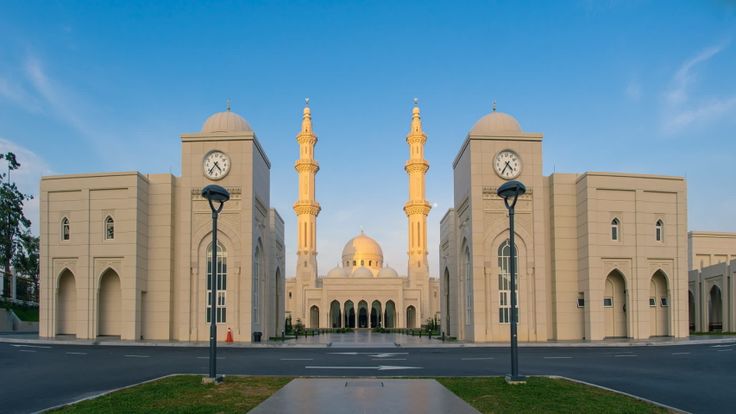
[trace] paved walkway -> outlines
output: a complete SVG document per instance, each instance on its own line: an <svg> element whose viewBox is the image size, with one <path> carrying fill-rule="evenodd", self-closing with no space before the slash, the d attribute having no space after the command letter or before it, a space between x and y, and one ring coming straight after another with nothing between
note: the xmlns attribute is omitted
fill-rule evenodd
<svg viewBox="0 0 736 414"><path fill-rule="evenodd" d="M342 413L376 413L380 414L397 413L443 414L447 413L458 414L477 414L476 410L436 381L427 379L406 380L402 379L376 379L354 378L331 379L313 378L300 378L292 381L250 412L256 414L298 412L305 413L335 414Z"/></svg>

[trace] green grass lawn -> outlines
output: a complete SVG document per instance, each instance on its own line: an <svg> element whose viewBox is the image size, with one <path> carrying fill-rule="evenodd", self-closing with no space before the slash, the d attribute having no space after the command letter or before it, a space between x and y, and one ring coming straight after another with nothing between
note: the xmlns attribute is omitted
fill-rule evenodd
<svg viewBox="0 0 736 414"><path fill-rule="evenodd" d="M527 384L513 385L507 384L502 377L472 377L470 378L437 378L439 382L482 413L594 413L598 414L609 413L667 413L668 410L623 395L565 380L539 377L529 377Z"/></svg>
<svg viewBox="0 0 736 414"><path fill-rule="evenodd" d="M223 383L218 385L205 385L201 384L202 376L187 375L169 377L116 392L94 399L85 401L53 411L63 413L234 413L246 413L288 383L293 378L285 377L227 377Z"/></svg>
<svg viewBox="0 0 736 414"><path fill-rule="evenodd" d="M179 375L136 386L59 409L53 412L70 413L242 413L249 411L292 380L288 377L228 377L218 386L201 384L202 376L190 375ZM529 378L526 385L509 385L500 377L469 377L463 378L437 378L439 382L482 413L591 413L599 414L614 413L667 413L668 410L619 394L565 380L536 377Z"/></svg>

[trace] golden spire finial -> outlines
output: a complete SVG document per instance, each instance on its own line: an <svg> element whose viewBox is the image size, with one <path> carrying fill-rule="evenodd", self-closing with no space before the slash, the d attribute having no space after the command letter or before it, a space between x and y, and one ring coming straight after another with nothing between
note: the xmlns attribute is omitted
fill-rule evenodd
<svg viewBox="0 0 736 414"><path fill-rule="evenodd" d="M311 111L309 105L309 97L305 98L305 106L303 111L302 132L303 133L311 133L312 128L311 117Z"/></svg>
<svg viewBox="0 0 736 414"><path fill-rule="evenodd" d="M496 100L494 99L492 103L492 111L495 112L496 112Z"/></svg>
<svg viewBox="0 0 736 414"><path fill-rule="evenodd" d="M226 103L226 111L230 112L231 110L231 103L230 98L227 98Z"/></svg>
<svg viewBox="0 0 736 414"><path fill-rule="evenodd" d="M420 114L420 110L418 106L418 98L414 98L414 107L412 111L411 134L416 132L421 133L422 131L422 127Z"/></svg>

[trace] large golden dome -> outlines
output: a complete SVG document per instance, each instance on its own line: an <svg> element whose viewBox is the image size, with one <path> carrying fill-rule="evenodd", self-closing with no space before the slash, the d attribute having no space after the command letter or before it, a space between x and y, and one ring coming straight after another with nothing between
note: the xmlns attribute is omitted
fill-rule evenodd
<svg viewBox="0 0 736 414"><path fill-rule="evenodd" d="M358 267L363 266L372 269L378 270L382 264L383 260L383 254L380 245L373 239L367 236L361 230L361 234L348 241L345 246L342 253L342 263L347 267Z"/></svg>

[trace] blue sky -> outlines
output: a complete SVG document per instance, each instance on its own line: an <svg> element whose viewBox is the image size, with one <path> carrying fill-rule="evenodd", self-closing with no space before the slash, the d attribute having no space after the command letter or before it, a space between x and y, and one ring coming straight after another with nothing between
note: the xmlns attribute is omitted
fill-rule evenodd
<svg viewBox="0 0 736 414"><path fill-rule="evenodd" d="M299 154L295 140L305 96L311 98L315 132L319 135L317 197L323 208L317 229L321 273L337 264L343 244L363 228L382 245L387 262L402 273L406 262L406 221L402 208L407 196L407 179L402 167L408 155L406 139L413 97L419 97L427 138L426 157L431 165L427 178L427 198L436 205L429 217L430 266L437 275L439 220L452 203L452 161L468 129L498 101L498 109L516 116L524 130L544 133L544 172L616 171L687 176L689 229L736 231L736 3L732 1L412 2L258 2L2 1L0 5L0 151L15 150L23 167L15 177L26 191L37 195L39 175L129 170L180 173L180 133L198 131L208 115L224 109L226 99L253 127L272 161L272 203L287 221L287 275L293 272L295 235L293 211L297 183L293 163ZM27 207L32 220L38 221L37 199Z"/></svg>

